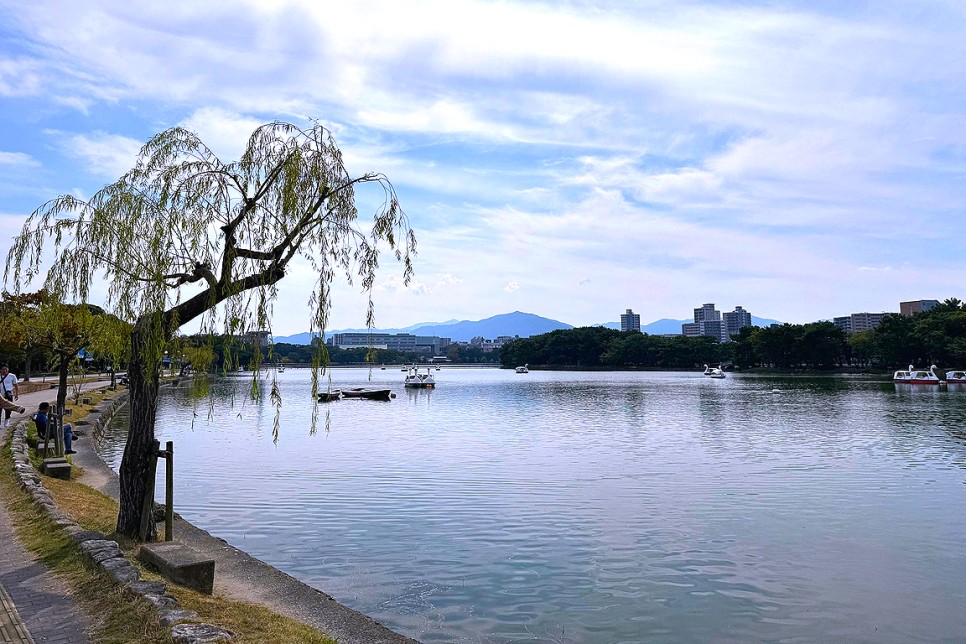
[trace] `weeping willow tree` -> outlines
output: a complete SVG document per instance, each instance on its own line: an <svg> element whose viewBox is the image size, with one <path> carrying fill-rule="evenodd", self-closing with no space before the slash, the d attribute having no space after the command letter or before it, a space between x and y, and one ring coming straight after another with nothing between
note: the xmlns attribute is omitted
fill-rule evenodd
<svg viewBox="0 0 966 644"><path fill-rule="evenodd" d="M274 121L255 130L238 162L224 163L195 134L178 127L159 133L143 147L132 170L85 201L71 195L61 196L36 209L14 241L6 261L5 280L18 289L40 275L47 260L46 288L86 302L94 283L102 279L107 288L106 304L117 316L132 322L129 363L131 423L120 469L120 507L116 531L137 540L144 518L150 536L155 534L153 517L142 517L149 473L163 353L181 325L197 320L203 333L223 332L238 337L253 329L269 329L278 284L295 259L309 263L318 278L308 303L311 330L326 329L332 281L342 273L350 284L358 279L364 292L371 293L381 249L387 248L402 265L405 281L411 277L415 240L392 185L383 174L349 175L332 134L317 123L308 129ZM358 219L355 190L365 183L381 191L371 221ZM366 320L372 325L373 307L370 296ZM317 370L313 370L313 393L317 387Z"/></svg>

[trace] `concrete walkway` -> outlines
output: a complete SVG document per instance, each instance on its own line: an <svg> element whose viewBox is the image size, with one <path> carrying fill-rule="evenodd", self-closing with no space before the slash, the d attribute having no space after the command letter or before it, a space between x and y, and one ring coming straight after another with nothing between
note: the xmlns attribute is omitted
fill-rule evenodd
<svg viewBox="0 0 966 644"><path fill-rule="evenodd" d="M90 618L76 609L68 585L56 577L23 546L16 537L10 512L4 504L0 502L0 642L28 642L65 644L86 643L90 641L86 634L91 628ZM13 414L9 427L29 418L43 401L53 402L56 398L56 390L49 389L21 395L16 402L27 409L24 414ZM6 441L11 430L7 428L0 428L0 442ZM85 390L106 386L104 381L84 385Z"/></svg>

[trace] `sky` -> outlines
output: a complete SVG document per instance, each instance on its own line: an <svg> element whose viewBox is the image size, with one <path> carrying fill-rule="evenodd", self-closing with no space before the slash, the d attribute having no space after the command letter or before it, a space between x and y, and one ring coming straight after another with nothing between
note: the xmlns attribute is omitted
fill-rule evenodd
<svg viewBox="0 0 966 644"><path fill-rule="evenodd" d="M0 221L2 258L31 211L61 193L87 197L131 168L142 143L169 126L191 128L226 161L235 160L254 127L276 119L307 125L314 118L333 130L350 173L382 172L392 181L418 241L414 280L405 286L401 266L385 256L373 294L377 328L480 318L520 310L579 326L617 320L630 307L646 322L664 318L685 319L706 301L726 312L739 305L756 315L799 324L859 312L897 311L900 300L965 298L963 269L966 252L966 5L961 2L571 2L371 1L84 2L0 0ZM307 300L315 278L301 265L283 280L272 323L276 336L308 331ZM338 280L333 291L330 329L364 327L367 296ZM360 194L360 213L365 216L370 196Z"/></svg>

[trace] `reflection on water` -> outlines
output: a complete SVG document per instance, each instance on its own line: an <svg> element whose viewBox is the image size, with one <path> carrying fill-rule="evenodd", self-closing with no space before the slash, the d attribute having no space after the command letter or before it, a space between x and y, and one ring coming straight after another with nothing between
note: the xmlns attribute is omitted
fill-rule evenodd
<svg viewBox="0 0 966 644"><path fill-rule="evenodd" d="M176 508L188 519L391 627L424 641L678 642L787 640L888 642L962 640L966 635L966 553L965 391L905 389L873 378L741 377L713 380L697 374L561 373L442 369L437 390L404 390L397 371L333 370L333 387L393 385L398 397L390 402L343 400L323 405L319 432L312 436L309 373L292 369L278 375L283 394L280 442L272 444L272 405L247 401L244 377L216 382L216 400L195 407L184 389L165 391L159 410L159 439L176 441ZM100 448L116 468L124 430Z"/></svg>

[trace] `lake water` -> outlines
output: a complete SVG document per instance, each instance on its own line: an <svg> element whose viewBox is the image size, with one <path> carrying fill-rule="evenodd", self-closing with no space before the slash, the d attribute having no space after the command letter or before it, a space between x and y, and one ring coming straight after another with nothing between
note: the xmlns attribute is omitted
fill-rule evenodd
<svg viewBox="0 0 966 644"><path fill-rule="evenodd" d="M177 511L197 525L403 633L424 641L526 642L964 641L966 631L966 391L892 385L886 377L759 377L734 375L715 381L698 373L544 372L442 368L437 390L405 390L398 366L384 370L336 369L330 372L335 388L390 383L399 397L389 402L346 400L320 405L318 431L312 432L309 370L290 369L278 376L283 397L279 442L272 444L273 404L247 400L249 374L217 381L214 401L193 402L185 388L164 390L159 406L158 439L175 441ZM116 428L101 448L103 457L117 469L125 430Z"/></svg>

